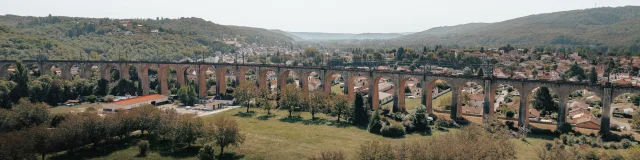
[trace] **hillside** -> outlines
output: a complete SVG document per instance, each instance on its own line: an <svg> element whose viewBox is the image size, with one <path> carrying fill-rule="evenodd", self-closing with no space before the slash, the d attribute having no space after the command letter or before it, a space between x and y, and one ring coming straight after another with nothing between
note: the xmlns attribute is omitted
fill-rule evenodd
<svg viewBox="0 0 640 160"><path fill-rule="evenodd" d="M526 45L553 45L557 44L578 45L592 45L625 46L640 45L640 11L640 7L636 6L629 6L628 7L585 9L550 13L534 15L513 19L495 23L473 23L454 26L433 28L428 30L404 36L398 38L393 41L397 44L436 44L470 46L515 44Z"/></svg>
<svg viewBox="0 0 640 160"><path fill-rule="evenodd" d="M263 29L246 27L220 25L198 18L162 19L134 19L130 20L64 17L53 16L43 17L31 17L10 15L0 16L0 25L3 29L0 33L0 57L7 59L34 59L40 56L51 59L79 59L112 60L120 59L135 60L178 60L184 58L195 58L203 55L195 53L205 52L205 56L212 55L216 52L223 53L231 53L236 51L235 46L225 44L223 41L232 41L244 45L286 46L291 44L294 40L288 36Z"/></svg>
<svg viewBox="0 0 640 160"><path fill-rule="evenodd" d="M303 40L356 40L379 39L388 39L399 38L397 37L403 36L403 34L397 33L363 33L359 34L341 33L332 33L312 32L286 32L293 36L301 38Z"/></svg>

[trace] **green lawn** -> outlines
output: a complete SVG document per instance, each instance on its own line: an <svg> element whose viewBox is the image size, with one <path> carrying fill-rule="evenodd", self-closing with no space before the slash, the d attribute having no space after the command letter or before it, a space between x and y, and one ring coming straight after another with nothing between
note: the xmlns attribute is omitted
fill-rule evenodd
<svg viewBox="0 0 640 160"><path fill-rule="evenodd" d="M338 85L333 85L331 88L332 93L334 93L339 94L337 95L343 94L343 88L339 87L342 85L340 84L336 84Z"/></svg>
<svg viewBox="0 0 640 160"><path fill-rule="evenodd" d="M441 101L444 99L451 99L452 95L452 93L450 92L446 93L445 94L440 96L432 101L432 105L434 109L443 110L445 110L443 105L440 105Z"/></svg>

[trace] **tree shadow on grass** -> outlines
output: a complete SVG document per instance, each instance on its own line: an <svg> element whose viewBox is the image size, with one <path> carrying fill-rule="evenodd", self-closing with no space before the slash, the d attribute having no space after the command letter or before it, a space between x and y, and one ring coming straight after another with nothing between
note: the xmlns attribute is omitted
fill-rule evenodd
<svg viewBox="0 0 640 160"><path fill-rule="evenodd" d="M257 117L258 120L269 120L269 119L274 117L277 115L273 114L269 114L271 115L262 115Z"/></svg>
<svg viewBox="0 0 640 160"><path fill-rule="evenodd" d="M76 150L76 151L72 152L66 152L62 154L51 156L53 157L47 158L53 160L82 159L90 159L107 156L112 153L120 150L124 150L133 146L138 143L139 139L132 137L128 137L128 138L107 144L100 144L98 148L91 148L91 144Z"/></svg>
<svg viewBox="0 0 640 160"><path fill-rule="evenodd" d="M253 117L256 113L252 111L248 112L249 113L245 112L239 112L233 115L235 116L245 118L249 118Z"/></svg>
<svg viewBox="0 0 640 160"><path fill-rule="evenodd" d="M195 146L185 147L181 146L177 147L172 151L171 149L171 145L170 144L166 144L163 146L169 146L167 147L157 151L160 155L164 157L179 158L184 158L193 157L197 155L200 148L200 147Z"/></svg>
<svg viewBox="0 0 640 160"><path fill-rule="evenodd" d="M335 121L331 123L330 122L329 126L334 126L340 128L344 128L352 126L352 124L348 122L339 121L339 122L337 121Z"/></svg>
<svg viewBox="0 0 640 160"><path fill-rule="evenodd" d="M303 120L302 123L306 125L319 125L326 124L330 121L329 120L321 118L317 118L313 119Z"/></svg>
<svg viewBox="0 0 640 160"><path fill-rule="evenodd" d="M295 123L303 121L302 117L298 116L286 116L288 117L284 117L280 119L281 122L294 123Z"/></svg>
<svg viewBox="0 0 640 160"><path fill-rule="evenodd" d="M246 156L245 155L234 153L230 153L225 152L222 156L217 156L217 159L224 160L235 160L242 159Z"/></svg>

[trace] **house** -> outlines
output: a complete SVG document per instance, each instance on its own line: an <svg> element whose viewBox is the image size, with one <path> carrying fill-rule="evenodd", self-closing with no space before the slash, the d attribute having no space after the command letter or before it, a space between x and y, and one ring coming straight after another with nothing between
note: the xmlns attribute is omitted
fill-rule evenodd
<svg viewBox="0 0 640 160"><path fill-rule="evenodd" d="M534 109L529 109L529 119L533 119L537 120L540 116L540 112L538 110Z"/></svg>
<svg viewBox="0 0 640 160"><path fill-rule="evenodd" d="M590 96L585 99L588 103L592 104L598 101L601 101L600 97L596 96L597 95L594 95Z"/></svg>
<svg viewBox="0 0 640 160"><path fill-rule="evenodd" d="M576 120L576 127L585 128L597 130L601 129L600 128L600 120L593 116L590 116Z"/></svg>
<svg viewBox="0 0 640 160"><path fill-rule="evenodd" d="M383 92L378 92L378 96L379 104L384 104L389 102L393 100L393 98L392 94L387 93Z"/></svg>
<svg viewBox="0 0 640 160"><path fill-rule="evenodd" d="M132 108L138 107L146 104L150 104L154 105L158 103L168 101L168 97L160 94L151 94L153 95L141 96L137 97L118 101L103 104L103 112L116 112L119 110L123 109L128 110Z"/></svg>

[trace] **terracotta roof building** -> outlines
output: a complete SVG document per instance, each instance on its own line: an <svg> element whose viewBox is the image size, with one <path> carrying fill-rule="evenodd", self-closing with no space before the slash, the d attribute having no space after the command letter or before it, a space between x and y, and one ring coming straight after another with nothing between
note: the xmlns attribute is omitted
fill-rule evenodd
<svg viewBox="0 0 640 160"><path fill-rule="evenodd" d="M147 104L151 104L155 105L156 103L161 102L168 101L168 97L163 95L157 94L152 94L154 95L141 96L129 99L122 100L108 103L107 104L103 104L103 112L117 112L117 110L123 109L128 110L132 108L141 106Z"/></svg>

